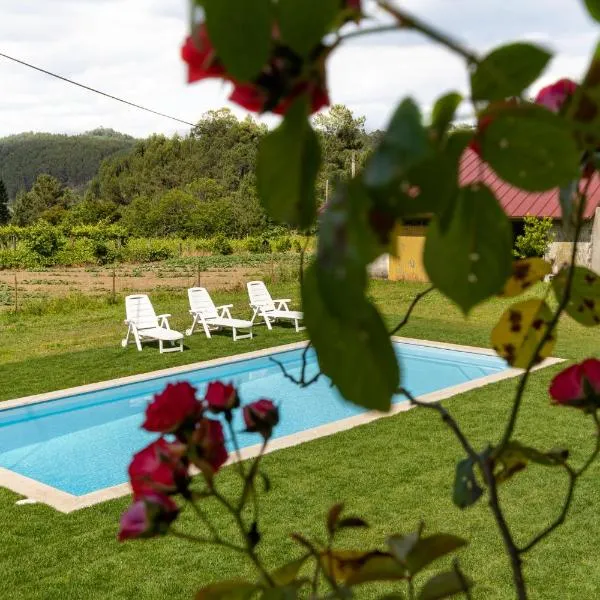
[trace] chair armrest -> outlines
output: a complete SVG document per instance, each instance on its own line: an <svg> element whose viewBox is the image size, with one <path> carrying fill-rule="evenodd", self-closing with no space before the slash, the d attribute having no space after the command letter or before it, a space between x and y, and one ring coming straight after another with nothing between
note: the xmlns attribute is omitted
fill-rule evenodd
<svg viewBox="0 0 600 600"><path fill-rule="evenodd" d="M275 303L288 303L292 301L292 300L288 298L289 299L276 299L272 301Z"/></svg>
<svg viewBox="0 0 600 600"><path fill-rule="evenodd" d="M169 314L162 314L157 316L158 319L170 318L173 315Z"/></svg>
<svg viewBox="0 0 600 600"><path fill-rule="evenodd" d="M225 305L217 306L216 308L217 310L222 309L226 309L231 308L235 305L231 304L227 304L229 305Z"/></svg>

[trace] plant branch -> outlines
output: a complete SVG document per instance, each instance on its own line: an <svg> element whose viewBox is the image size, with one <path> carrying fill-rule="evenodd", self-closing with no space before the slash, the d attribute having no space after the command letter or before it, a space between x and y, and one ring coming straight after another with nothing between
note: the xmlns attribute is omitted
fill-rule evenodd
<svg viewBox="0 0 600 600"><path fill-rule="evenodd" d="M244 480L246 475L240 450L239 445L235 431L232 422L230 413L227 414L229 418L226 418L227 425L234 447L235 454L237 459L236 466L241 478Z"/></svg>
<svg viewBox="0 0 600 600"><path fill-rule="evenodd" d="M444 46L453 52L463 57L470 66L479 64L480 60L476 54L451 37L429 25L405 10L395 6L385 0L378 0L377 4L382 9L394 17L400 26L406 29L411 29L419 32L430 39Z"/></svg>
<svg viewBox="0 0 600 600"><path fill-rule="evenodd" d="M306 388L314 384L319 380L323 373L319 371L309 379L306 379L307 357L307 353L312 346L312 342L309 342L305 347L302 354L302 360L301 373L299 378L296 378L288 372L282 362L270 356L269 360L277 365L280 369L284 377L292 382L302 388Z"/></svg>
<svg viewBox="0 0 600 600"><path fill-rule="evenodd" d="M481 458L476 452L468 440L457 422L448 411L439 402L428 403L417 400L412 394L402 387L397 390L397 394L404 394L412 405L437 411L442 420L454 433L464 450L473 461L478 464L482 463Z"/></svg>
<svg viewBox="0 0 600 600"><path fill-rule="evenodd" d="M503 449L510 440L514 430L524 394L532 369L537 364L540 353L544 346L550 339L564 311L570 300L573 281L575 273L577 249L578 249L578 242L583 222L583 214L585 207L585 202L592 179L590 176L583 192L579 194L579 203L577 219L575 230L575 235L564 294L544 334L538 343L525 371L520 379L509 420L498 448Z"/></svg>
<svg viewBox="0 0 600 600"><path fill-rule="evenodd" d="M416 307L420 300L422 299L431 292L435 290L435 286L431 286L423 291L417 294L413 299L404 317L400 323L389 333L390 336L394 335L407 324L410 318L413 311Z"/></svg>
<svg viewBox="0 0 600 600"><path fill-rule="evenodd" d="M361 29L354 31L348 33L339 37L335 45L350 39L367 35L397 31L401 31L402 26L396 23L392 25L384 25L376 27Z"/></svg>
<svg viewBox="0 0 600 600"><path fill-rule="evenodd" d="M569 484L561 512L555 520L543 530L535 536L525 545L519 549L519 554L524 554L530 550L556 529L563 524L570 509L574 495L575 488L579 478L583 475L599 455L600 451L600 421L597 412L593 412L593 417L596 427L596 442L593 450L590 456L579 469L574 469L566 463L564 466L569 479Z"/></svg>

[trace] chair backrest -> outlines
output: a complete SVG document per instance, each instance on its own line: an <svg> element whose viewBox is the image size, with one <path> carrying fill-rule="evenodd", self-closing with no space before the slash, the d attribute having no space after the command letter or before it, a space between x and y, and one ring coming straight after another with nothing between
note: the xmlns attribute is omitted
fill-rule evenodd
<svg viewBox="0 0 600 600"><path fill-rule="evenodd" d="M263 281L252 281L247 283L247 287L250 303L251 305L260 307L266 311L272 311L276 309L271 296L267 289Z"/></svg>
<svg viewBox="0 0 600 600"><path fill-rule="evenodd" d="M158 327L159 325L157 317L151 302L148 296L144 294L126 296L125 300L126 308L126 316L127 320L133 322L138 329L145 329Z"/></svg>
<svg viewBox="0 0 600 600"><path fill-rule="evenodd" d="M215 318L219 316L215 305L206 289L202 287L195 287L188 289L188 295L190 308L193 312L200 313L206 318Z"/></svg>

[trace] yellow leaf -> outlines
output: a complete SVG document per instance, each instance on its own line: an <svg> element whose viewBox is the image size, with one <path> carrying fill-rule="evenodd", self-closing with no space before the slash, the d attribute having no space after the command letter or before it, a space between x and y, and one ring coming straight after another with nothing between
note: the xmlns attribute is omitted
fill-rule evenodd
<svg viewBox="0 0 600 600"><path fill-rule="evenodd" d="M373 551L369 552L350 550L335 550L321 553L321 565L324 571L331 577L340 582L346 582L352 578L356 578L357 574L371 561L376 558L387 557L391 558L389 554L378 551Z"/></svg>
<svg viewBox="0 0 600 600"><path fill-rule="evenodd" d="M501 317L498 323L492 331L491 340L494 350L512 366L518 368L526 368L532 360L537 347L542 338L546 333L553 315L544 300L532 299L512 305ZM534 359L537 364L550 355L556 343L554 332L542 347L539 353Z"/></svg>
<svg viewBox="0 0 600 600"><path fill-rule="evenodd" d="M566 312L579 323L585 326L595 326L600 325L600 276L585 267L576 267L574 272L569 302L566 307ZM568 269L563 269L553 281L553 285L558 302L565 295L568 279Z"/></svg>
<svg viewBox="0 0 600 600"><path fill-rule="evenodd" d="M519 295L536 283L543 280L545 276L551 273L551 264L540 258L531 258L527 259L514 261L511 277L507 281L503 290L500 296L507 297L513 297Z"/></svg>

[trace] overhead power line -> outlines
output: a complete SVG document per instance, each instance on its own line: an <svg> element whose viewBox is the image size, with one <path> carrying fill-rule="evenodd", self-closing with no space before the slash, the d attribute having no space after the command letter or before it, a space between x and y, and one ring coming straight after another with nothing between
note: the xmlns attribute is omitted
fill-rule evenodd
<svg viewBox="0 0 600 600"><path fill-rule="evenodd" d="M173 116L145 107L102 91L80 83L67 78L6 54L0 52L0 56L9 60L20 64L32 69L68 83L127 105L153 114L159 116L170 119L189 126L194 127L195 124Z"/></svg>

